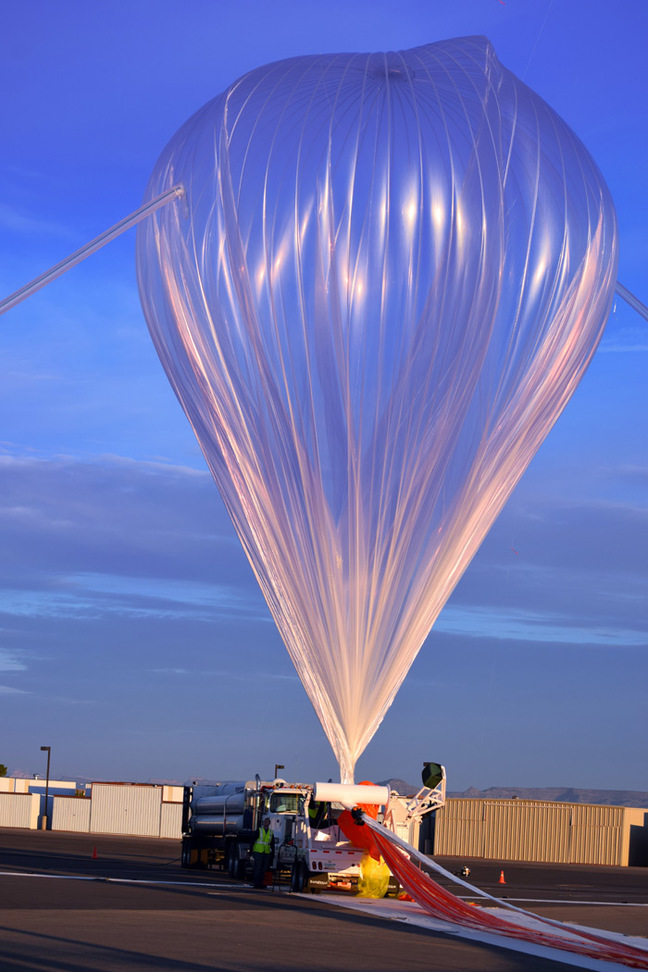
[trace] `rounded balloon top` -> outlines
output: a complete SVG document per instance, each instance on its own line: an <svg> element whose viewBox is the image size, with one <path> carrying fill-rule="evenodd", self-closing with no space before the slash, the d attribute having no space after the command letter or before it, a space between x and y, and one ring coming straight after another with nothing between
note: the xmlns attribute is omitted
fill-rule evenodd
<svg viewBox="0 0 648 972"><path fill-rule="evenodd" d="M400 52L296 57L251 71L202 108L173 137L156 165L147 193L152 197L182 182L187 202L159 210L138 232L138 270L143 306L162 362L196 433L294 663L337 754L343 780L352 778L355 761L375 731L439 612L522 473L574 390L596 347L611 304L616 277L617 243L614 207L597 167L577 137L546 103L500 64L488 40L477 37L446 41Z"/></svg>

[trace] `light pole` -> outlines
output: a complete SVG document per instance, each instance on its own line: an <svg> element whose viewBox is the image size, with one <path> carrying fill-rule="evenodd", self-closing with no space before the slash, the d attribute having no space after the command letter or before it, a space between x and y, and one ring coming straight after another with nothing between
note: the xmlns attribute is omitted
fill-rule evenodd
<svg viewBox="0 0 648 972"><path fill-rule="evenodd" d="M282 764L275 764L274 775L275 780L278 776L278 771L281 770L285 769L285 766Z"/></svg>
<svg viewBox="0 0 648 972"><path fill-rule="evenodd" d="M41 825L41 829L46 830L48 821L48 798L49 782L50 768L51 746L41 746L40 749L47 752L46 784L45 793L45 811L42 817Z"/></svg>

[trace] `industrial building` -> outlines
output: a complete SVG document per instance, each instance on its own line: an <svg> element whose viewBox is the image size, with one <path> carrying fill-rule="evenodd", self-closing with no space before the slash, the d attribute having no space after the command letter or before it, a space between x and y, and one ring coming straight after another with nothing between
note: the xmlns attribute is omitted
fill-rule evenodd
<svg viewBox="0 0 648 972"><path fill-rule="evenodd" d="M50 830L99 834L115 834L152 837L181 838L181 827L183 786L152 785L110 782L94 782L80 786L74 783L53 780L48 782L47 806L45 806L45 780L0 778L0 826L36 829L44 826Z"/></svg>
<svg viewBox="0 0 648 972"><path fill-rule="evenodd" d="M615 806L511 799L449 798L443 808L437 812L435 824L434 851L436 855L453 855L490 860L630 866L648 866L648 810Z"/></svg>

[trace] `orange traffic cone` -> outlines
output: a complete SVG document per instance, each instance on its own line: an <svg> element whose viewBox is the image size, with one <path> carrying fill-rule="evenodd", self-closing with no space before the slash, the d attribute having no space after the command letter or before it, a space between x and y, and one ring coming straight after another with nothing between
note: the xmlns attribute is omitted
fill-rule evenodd
<svg viewBox="0 0 648 972"><path fill-rule="evenodd" d="M499 879L498 883L501 884L506 884L506 883L503 870L501 870Z"/></svg>
<svg viewBox="0 0 648 972"><path fill-rule="evenodd" d="M96 845L93 850L92 857L93 860L97 860L98 856L97 854L97 850Z"/></svg>

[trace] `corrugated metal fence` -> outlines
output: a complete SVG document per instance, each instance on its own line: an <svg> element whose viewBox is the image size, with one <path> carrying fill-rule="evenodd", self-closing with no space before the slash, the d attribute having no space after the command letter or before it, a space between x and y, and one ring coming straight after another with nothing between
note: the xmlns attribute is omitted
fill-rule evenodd
<svg viewBox="0 0 648 972"><path fill-rule="evenodd" d="M632 848L639 846L640 840L631 841L633 829L643 829L648 813L623 807L516 800L498 800L453 798L448 800L445 806L437 812L434 845L434 854L501 860L512 860L534 862L600 864L623 866L632 863L648 864L648 860L633 860Z"/></svg>
<svg viewBox="0 0 648 972"><path fill-rule="evenodd" d="M54 797L52 830L70 830L82 832L154 837L181 838L182 787L167 787L133 784L105 783L92 783L91 798ZM164 797L176 798L176 802L167 801Z"/></svg>
<svg viewBox="0 0 648 972"><path fill-rule="evenodd" d="M73 795L55 794L49 796L49 822L51 830L98 834L102 833L152 837L181 838L181 827L183 787L114 783L94 783ZM37 829L44 813L44 796L38 792L26 793L21 786L9 786L5 779L6 785L0 791L0 827L11 827ZM32 781L15 781L33 786Z"/></svg>
<svg viewBox="0 0 648 972"><path fill-rule="evenodd" d="M35 794L20 792L0 792L0 826L33 829L37 829L40 804L40 797Z"/></svg>
<svg viewBox="0 0 648 972"><path fill-rule="evenodd" d="M90 833L90 817L92 801L87 798L65 797L54 797L51 824L51 829L58 831L68 831L86 833Z"/></svg>

